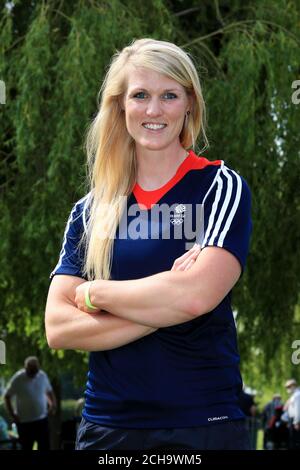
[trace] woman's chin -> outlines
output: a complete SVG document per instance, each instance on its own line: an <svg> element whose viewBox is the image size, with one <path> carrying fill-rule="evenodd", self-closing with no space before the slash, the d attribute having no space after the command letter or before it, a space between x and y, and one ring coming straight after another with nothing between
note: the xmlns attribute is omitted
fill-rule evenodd
<svg viewBox="0 0 300 470"><path fill-rule="evenodd" d="M137 146L142 150L142 149L149 150L162 150L166 148L169 144L169 143L163 140L160 140L159 142L158 138L156 141L152 140L151 141L147 140L148 141L142 140L144 141L137 142Z"/></svg>

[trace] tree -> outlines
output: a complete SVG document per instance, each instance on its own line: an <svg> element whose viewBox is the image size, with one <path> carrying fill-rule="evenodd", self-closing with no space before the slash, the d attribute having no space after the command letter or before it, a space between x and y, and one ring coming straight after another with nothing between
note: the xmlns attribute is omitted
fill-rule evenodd
<svg viewBox="0 0 300 470"><path fill-rule="evenodd" d="M0 257L1 261L0 282L0 338L6 340L8 364L3 373L8 375L22 362L25 355L39 352L43 362L54 378L62 358L64 369L70 368L82 378L86 370L86 354L72 352L50 351L46 344L43 318L50 271L56 264L66 220L72 204L85 193L83 138L86 127L96 111L96 100L105 69L114 51L123 47L135 38L148 36L172 41L187 48L198 64L208 108L210 148L206 156L211 159L222 158L245 177L251 187L253 198L253 235L247 268L234 295L234 306L238 312L238 324L243 368L250 377L258 377L256 370L259 363L259 373L268 366L269 375L276 370L278 361L283 369L290 367L290 341L300 337L296 309L299 302L299 257L296 252L299 241L299 108L291 102L292 82L299 77L299 31L300 7L296 1L246 0L221 1L153 0L146 2L136 0L86 1L65 2L56 0L37 2L19 0L10 11L2 1L0 37L0 79L5 79L7 90L7 104L0 106L1 119L0 164Z"/></svg>
<svg viewBox="0 0 300 470"><path fill-rule="evenodd" d="M55 374L57 369L57 359L66 358L64 368L75 369L79 374L86 370L86 358L78 362L78 354L71 352L51 352L46 344L43 318L50 271L56 264L66 220L71 206L84 192L84 153L82 147L84 132L97 107L97 95L105 69L113 52L131 42L133 38L154 34L172 38L171 19L162 2L157 0L151 4L139 4L138 12L142 16L137 16L134 2L123 3L118 0L108 2L73 2L71 9L69 2L18 2L10 12L4 5L1 21L1 58L0 73L5 79L8 92L7 104L1 108L1 201L1 233L5 235L0 243L2 266L0 277L1 301L1 337L7 341L7 355L10 366L3 372L9 375L16 364L22 364L24 354L39 352L44 362ZM160 20L154 29L155 19L158 15ZM16 344L22 344L22 348L15 348Z"/></svg>
<svg viewBox="0 0 300 470"><path fill-rule="evenodd" d="M180 31L189 31L189 36L184 43L205 67L200 73L203 79L209 116L209 138L211 145L208 155L210 159L221 158L245 177L252 191L253 234L247 269L239 286L234 292L234 305L238 312L237 318L243 370L248 378L262 386L262 376L268 384L273 374L278 385L286 373L300 374L291 361L293 339L300 338L299 317L296 307L299 303L299 239L300 219L299 215L300 145L299 130L300 106L292 103L292 84L299 76L299 49L300 41L299 28L300 2L272 1L260 1L200 2L175 2L181 5L181 14L177 15L180 21Z"/></svg>

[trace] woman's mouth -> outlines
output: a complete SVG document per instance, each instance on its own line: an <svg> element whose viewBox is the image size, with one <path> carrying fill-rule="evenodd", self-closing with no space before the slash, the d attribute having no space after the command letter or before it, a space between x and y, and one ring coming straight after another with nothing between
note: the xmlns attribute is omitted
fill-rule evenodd
<svg viewBox="0 0 300 470"><path fill-rule="evenodd" d="M146 122L141 125L146 129L152 131L159 131L163 129L167 126L167 124L161 123L148 123Z"/></svg>

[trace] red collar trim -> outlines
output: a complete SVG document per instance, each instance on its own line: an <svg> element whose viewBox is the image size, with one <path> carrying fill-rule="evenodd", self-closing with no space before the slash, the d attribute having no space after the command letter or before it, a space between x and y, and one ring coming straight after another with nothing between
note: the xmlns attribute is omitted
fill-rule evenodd
<svg viewBox="0 0 300 470"><path fill-rule="evenodd" d="M213 165L221 165L222 161L220 160L210 161L204 157L198 156L191 150L190 150L188 155L178 168L175 174L166 184L161 187L157 189L148 191L143 189L136 183L133 189L133 193L139 205L146 206L147 209L151 209L152 205L156 204L170 189L174 186L191 170L201 170L208 166ZM146 207L140 207L143 209Z"/></svg>

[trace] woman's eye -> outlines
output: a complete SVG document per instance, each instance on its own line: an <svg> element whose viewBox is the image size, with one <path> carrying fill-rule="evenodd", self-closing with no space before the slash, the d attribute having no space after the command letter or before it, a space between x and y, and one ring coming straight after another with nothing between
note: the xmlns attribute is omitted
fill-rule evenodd
<svg viewBox="0 0 300 470"><path fill-rule="evenodd" d="M166 92L164 96L163 94L164 98L165 99L174 99L178 97L173 93L169 92L167 92L167 94Z"/></svg>
<svg viewBox="0 0 300 470"><path fill-rule="evenodd" d="M134 97L134 98L143 99L144 99L146 95L145 92L139 92L135 94Z"/></svg>

